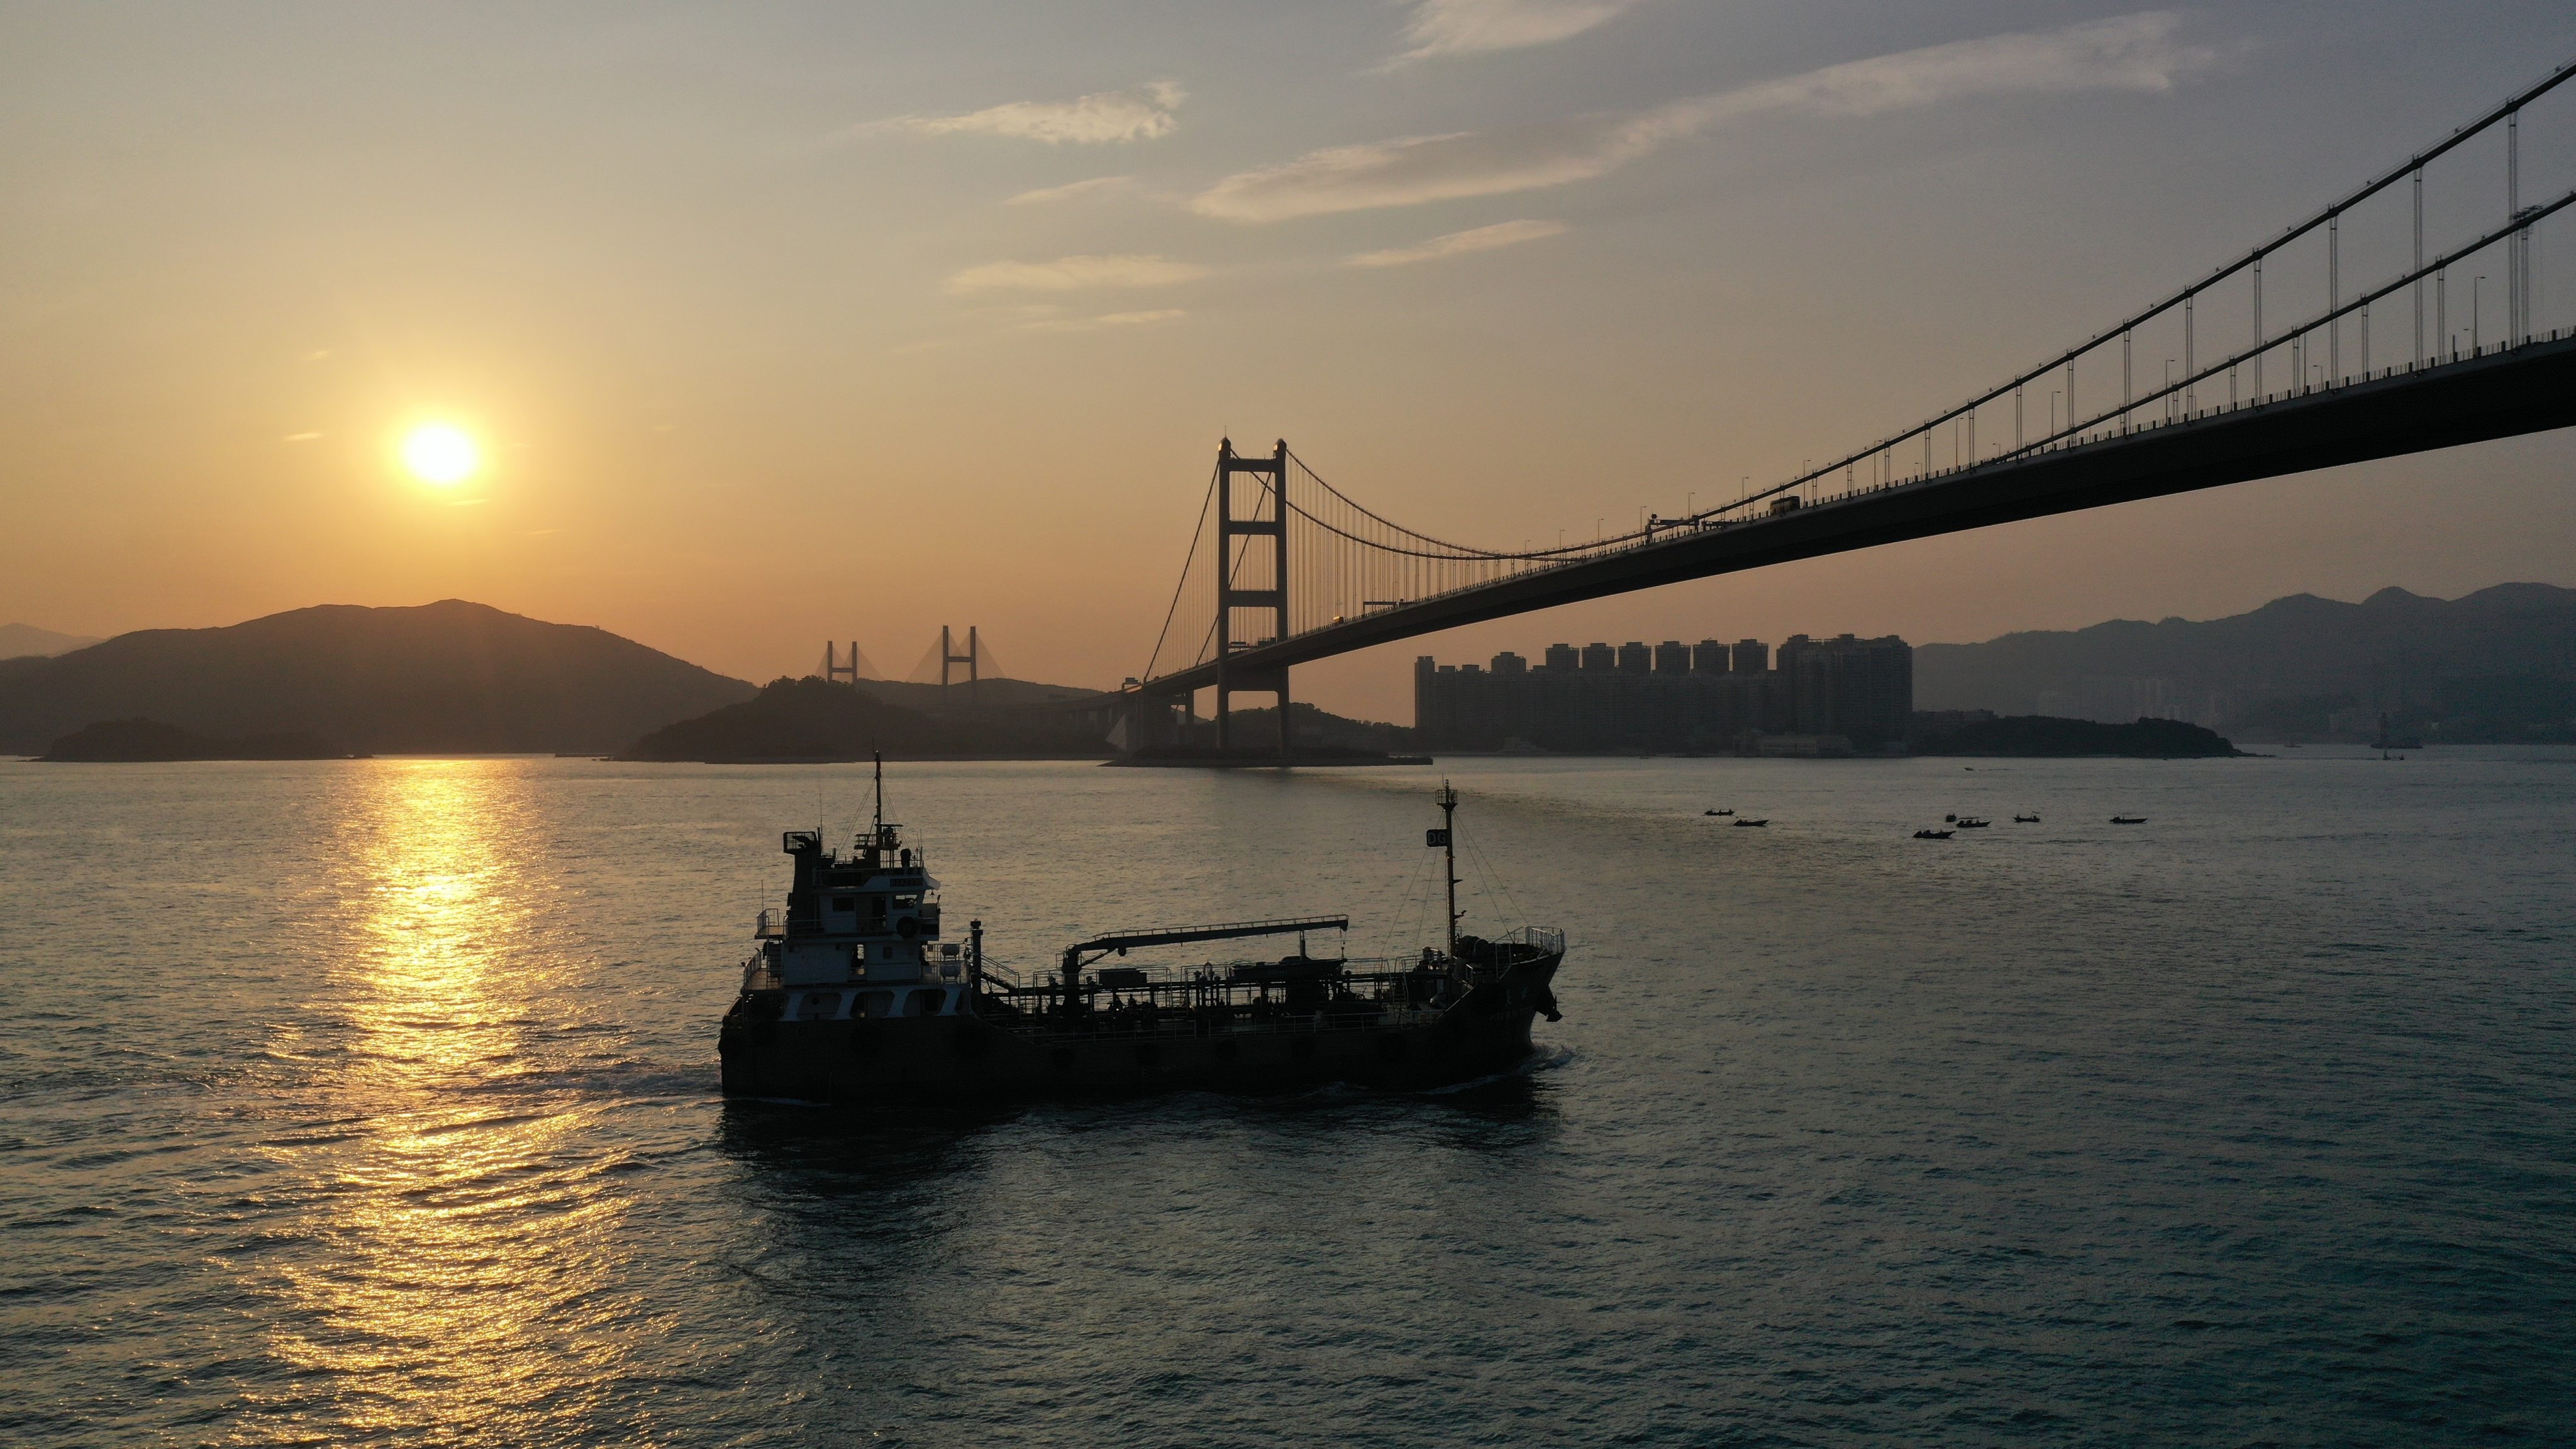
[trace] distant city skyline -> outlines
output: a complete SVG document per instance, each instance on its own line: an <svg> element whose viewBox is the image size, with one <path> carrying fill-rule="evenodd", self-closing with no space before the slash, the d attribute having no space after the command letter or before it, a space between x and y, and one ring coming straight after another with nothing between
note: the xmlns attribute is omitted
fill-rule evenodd
<svg viewBox="0 0 2576 1449"><path fill-rule="evenodd" d="M1373 502L1496 548L1712 502L1940 408L2196 274L2432 139L2576 46L2564 7L2269 4L2185 11L1987 1L1927 10L1428 0L1410 5L1162 10L477 8L413 11L19 8L0 20L8 128L0 133L0 424L13 464L0 486L0 617L76 635L219 625L315 603L418 604L452 596L619 633L744 679L810 671L820 637L859 638L888 668L970 613L1020 673L1107 686L1143 665L1215 440L1282 437ZM2300 590L2355 600L2387 584L2448 597L2509 580L2576 584L2576 519L2560 495L2576 450L2562 433L1771 568L1464 630L1300 668L1298 696L1350 715L1399 717L1414 653L1476 657L1530 635L1665 639L1680 616L1771 639L1800 629L1956 641L2126 617L2221 617ZM2529 118L2527 195L2565 189L2566 108ZM2541 287L2576 274L2576 227L2542 234Z"/></svg>

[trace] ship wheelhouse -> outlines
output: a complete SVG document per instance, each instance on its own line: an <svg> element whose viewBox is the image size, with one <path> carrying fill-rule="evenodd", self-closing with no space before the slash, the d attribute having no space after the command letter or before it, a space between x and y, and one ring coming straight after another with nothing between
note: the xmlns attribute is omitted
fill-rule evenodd
<svg viewBox="0 0 2576 1449"><path fill-rule="evenodd" d="M746 978L786 989L956 982L962 973L957 947L942 942L938 884L917 852L901 843L899 825L880 823L858 835L846 856L825 847L820 831L788 831L780 846L794 861L794 873L784 912L762 912L760 953L747 963ZM838 1012L845 1016L857 1000L853 993ZM942 1008L954 1012L953 992Z"/></svg>

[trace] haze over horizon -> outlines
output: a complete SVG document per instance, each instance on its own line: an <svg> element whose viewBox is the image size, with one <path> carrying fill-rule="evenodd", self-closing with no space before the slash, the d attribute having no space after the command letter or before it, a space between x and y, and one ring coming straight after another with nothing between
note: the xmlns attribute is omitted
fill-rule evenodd
<svg viewBox="0 0 2576 1449"><path fill-rule="evenodd" d="M14 462L0 485L0 616L75 635L217 625L319 603L402 605L453 597L617 633L741 679L808 672L828 636L899 672L943 624L977 625L1022 678L1106 686L1141 667L1175 579L1218 436L1257 448L1282 435L1325 476L1405 522L1502 548L1719 501L1954 402L2236 254L2447 131L2576 46L2564 7L2257 4L2218 10L1971 2L1927 10L1524 0L1307 8L1114 6L1085 9L567 6L401 10L15 7L0 27L0 433ZM1369 718L1403 718L1413 653L1468 659L1545 640L1888 632L1931 643L2132 618L2219 618L2301 591L2355 601L2387 585L2448 599L2508 580L2576 585L2576 517L2560 492L2576 450L2563 432L1991 529L1512 618L1298 669L1298 697ZM402 442L435 421L480 449L452 484ZM2565 237L2543 233L2542 289L2575 275Z"/></svg>

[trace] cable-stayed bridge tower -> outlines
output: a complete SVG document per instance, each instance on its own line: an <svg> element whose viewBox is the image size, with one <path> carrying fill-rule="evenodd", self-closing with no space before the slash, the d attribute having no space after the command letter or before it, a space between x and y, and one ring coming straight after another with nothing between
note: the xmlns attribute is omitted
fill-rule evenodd
<svg viewBox="0 0 2576 1449"><path fill-rule="evenodd" d="M970 704L978 700L980 639L979 626L969 626L966 652L962 654L955 652L953 637L950 626L942 624L939 649L940 671L939 683L942 701L946 700L952 677L952 668L963 664Z"/></svg>
<svg viewBox="0 0 2576 1449"><path fill-rule="evenodd" d="M845 680L855 685L862 676L862 657L856 639L850 641L847 662L842 662L835 642L827 639L822 674L827 681Z"/></svg>

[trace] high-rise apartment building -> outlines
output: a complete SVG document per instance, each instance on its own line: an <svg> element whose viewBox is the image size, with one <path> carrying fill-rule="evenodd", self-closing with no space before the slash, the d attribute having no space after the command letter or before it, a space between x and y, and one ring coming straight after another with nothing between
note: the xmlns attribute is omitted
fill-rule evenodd
<svg viewBox="0 0 2576 1449"><path fill-rule="evenodd" d="M1549 646L1538 669L1508 650L1484 665L1441 665L1426 655L1416 663L1416 729L1432 749L1498 749L1513 741L1566 751L1754 749L1763 735L1794 735L1847 741L1859 751L1879 751L1902 741L1912 713L1911 648L1895 636L1864 640L1847 634L1823 641L1796 635L1779 646L1777 669L1769 668L1771 649L1760 641L1704 642L1695 651L1673 640L1653 649L1642 643Z"/></svg>

